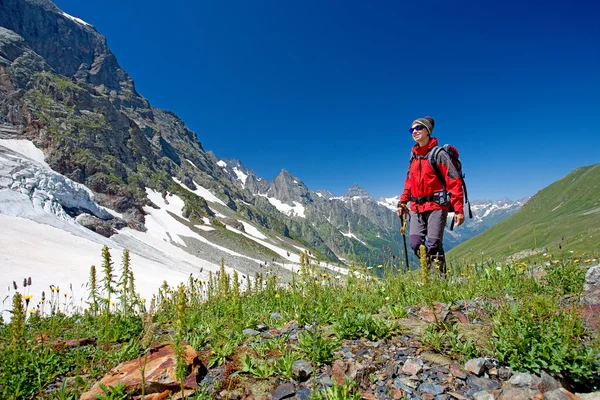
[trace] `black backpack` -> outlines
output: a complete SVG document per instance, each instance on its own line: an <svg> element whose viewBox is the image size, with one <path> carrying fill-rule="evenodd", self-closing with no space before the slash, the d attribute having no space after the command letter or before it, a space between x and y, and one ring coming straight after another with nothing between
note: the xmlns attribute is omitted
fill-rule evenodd
<svg viewBox="0 0 600 400"><path fill-rule="evenodd" d="M427 157L431 167L442 184L443 188L443 198L447 200L448 196L446 186L446 182L437 163L438 156L441 151L445 151L449 156L459 175L462 185L465 198L465 202L467 205L469 214L469 218L473 219L469 200L468 197L466 184L464 179L465 175L462 170L462 164L459 158L458 150L453 146L449 144L445 144L442 146L435 146L429 151ZM454 212L453 206L449 202L449 211ZM416 156L412 152L409 165ZM453 230L454 224L454 219L452 219L450 229Z"/></svg>

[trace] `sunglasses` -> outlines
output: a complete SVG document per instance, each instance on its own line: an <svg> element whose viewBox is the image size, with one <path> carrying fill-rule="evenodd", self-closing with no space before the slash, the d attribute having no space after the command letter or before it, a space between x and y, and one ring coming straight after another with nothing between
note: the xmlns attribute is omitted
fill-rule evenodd
<svg viewBox="0 0 600 400"><path fill-rule="evenodd" d="M424 127L426 126L420 125L417 126L409 129L409 133L413 134L416 131L420 131L427 128Z"/></svg>

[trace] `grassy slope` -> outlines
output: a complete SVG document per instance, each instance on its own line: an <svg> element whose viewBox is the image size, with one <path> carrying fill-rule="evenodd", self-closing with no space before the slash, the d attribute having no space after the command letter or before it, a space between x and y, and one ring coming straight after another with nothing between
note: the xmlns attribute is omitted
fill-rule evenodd
<svg viewBox="0 0 600 400"><path fill-rule="evenodd" d="M477 259L493 257L504 257L520 253L548 251L558 254L572 250L577 251L587 251L598 250L600 235L600 163L595 165L578 168L565 177L540 191L515 214L479 235L461 244L449 252L449 259Z"/></svg>

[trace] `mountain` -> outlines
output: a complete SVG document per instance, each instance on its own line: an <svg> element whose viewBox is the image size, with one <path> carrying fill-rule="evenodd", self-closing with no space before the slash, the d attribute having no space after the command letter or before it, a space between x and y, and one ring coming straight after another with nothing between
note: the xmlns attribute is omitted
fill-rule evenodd
<svg viewBox="0 0 600 400"><path fill-rule="evenodd" d="M547 253L558 254L592 249L597 247L598 237L600 237L600 163L595 165L578 168L562 179L541 190L513 215L466 242L459 245L450 252L449 256L459 259L476 255L478 259L482 257L486 258L511 257L516 259L539 253Z"/></svg>
<svg viewBox="0 0 600 400"><path fill-rule="evenodd" d="M325 190L314 191L284 168L270 183L236 159L221 159L204 149L197 133L190 131L176 114L156 108L136 91L134 81L119 65L104 38L90 23L64 13L49 0L2 0L0 18L0 217L2 221L1 288L10 287L15 274L37 274L33 281L48 284L48 271L61 274L61 280L85 285L90 265L98 262L103 244L117 251L130 249L134 269L137 262L140 282L150 296L166 277L175 284L191 274L205 281L209 272L216 272L222 259L229 271L236 270L247 279L269 268L285 279L299 267L300 252L307 252L314 260L335 271L346 271L338 266L353 260L375 263L400 260L402 238L395 208L375 199L355 184L340 198Z"/></svg>
<svg viewBox="0 0 600 400"><path fill-rule="evenodd" d="M447 223L444 236L444 248L447 251L477 235L498 223L513 214L523 206L531 197L527 197L516 201L513 201L507 198L494 202L490 200L477 200L471 202L471 210L474 218L468 218L468 211L465 205L465 224L450 230L450 222ZM377 203L382 206L395 211L400 196L386 198L380 198Z"/></svg>

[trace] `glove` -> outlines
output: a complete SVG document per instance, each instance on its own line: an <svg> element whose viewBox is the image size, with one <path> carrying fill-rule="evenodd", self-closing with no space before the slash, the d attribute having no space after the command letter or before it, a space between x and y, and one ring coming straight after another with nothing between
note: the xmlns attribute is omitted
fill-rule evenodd
<svg viewBox="0 0 600 400"><path fill-rule="evenodd" d="M405 215L409 215L409 210L405 202L398 202L398 206L397 204L398 210L398 214L399 218L401 218Z"/></svg>

